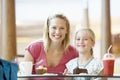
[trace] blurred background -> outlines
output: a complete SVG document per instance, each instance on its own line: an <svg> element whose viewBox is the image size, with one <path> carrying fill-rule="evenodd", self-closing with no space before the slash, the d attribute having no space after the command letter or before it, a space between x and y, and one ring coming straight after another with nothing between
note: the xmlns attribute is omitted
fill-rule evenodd
<svg viewBox="0 0 120 80"><path fill-rule="evenodd" d="M63 13L69 19L71 28L71 45L74 45L74 35L76 30L82 27L86 27L90 28L94 31L96 38L96 42L94 48L93 47L95 57L102 59L104 54L106 53L110 45L112 45L112 50L111 48L110 52L115 55L115 73L120 73L120 8L120 4L119 6L120 0L0 0L0 58L5 59L9 61L22 61L25 53L25 49L29 43L39 39L42 39L43 34L43 30L44 24L48 16L55 13Z"/></svg>
<svg viewBox="0 0 120 80"><path fill-rule="evenodd" d="M84 14L88 14L89 26L95 33L96 37L96 44L94 48L94 52L96 57L100 58L100 54L101 46L100 48L101 32L101 28L102 4L102 0L16 0L15 4L16 20L17 39L17 53L20 54L24 54L25 52L25 47L31 42L37 39L38 39L42 38L43 32L43 30L44 24L48 16L54 13L59 12L60 12L66 15L70 21L71 27L71 35L74 35L75 30L80 27L83 26L83 19L85 15ZM110 0L110 7L111 25L111 33L114 34L119 34L120 32L120 9L119 11L120 4L119 6L120 0ZM73 39L72 37L74 36L71 36L71 43L72 45L74 37ZM85 12L86 7L88 8L88 12L86 13Z"/></svg>

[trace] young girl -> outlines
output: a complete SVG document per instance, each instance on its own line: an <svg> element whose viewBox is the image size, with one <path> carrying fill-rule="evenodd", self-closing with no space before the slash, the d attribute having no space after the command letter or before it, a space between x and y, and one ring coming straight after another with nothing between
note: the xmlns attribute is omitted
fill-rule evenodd
<svg viewBox="0 0 120 80"><path fill-rule="evenodd" d="M79 57L76 58L71 60L66 64L67 70L69 73L73 73L73 70L77 67L83 69L87 69L88 74L90 74L101 75L103 70L103 66L102 62L93 56L93 49L95 42L95 37L94 33L91 29L87 28L83 28L79 30L78 30L75 35L75 43L76 49L79 53ZM82 80L80 79L85 80L91 80L90 78L86 78L88 79L81 77L83 78L79 77L75 77L74 80Z"/></svg>

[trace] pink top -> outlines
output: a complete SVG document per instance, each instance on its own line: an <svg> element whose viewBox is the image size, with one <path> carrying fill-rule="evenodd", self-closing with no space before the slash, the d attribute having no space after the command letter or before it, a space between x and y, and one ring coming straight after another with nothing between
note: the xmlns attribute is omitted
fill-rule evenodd
<svg viewBox="0 0 120 80"><path fill-rule="evenodd" d="M53 67L48 67L46 61L46 55L44 49L43 42L39 42L38 41L31 43L27 48L27 49L32 56L34 60L34 64L35 63L41 60L42 58L43 61L40 65L41 65L47 67L47 72L49 73L53 73L57 74L62 73L64 72L64 68L65 70L66 68L65 64L70 60L74 58L78 57L78 53L76 52L75 48L74 48L71 46L68 47L68 51L64 53L64 55L61 60L59 64L57 66ZM35 67L38 67L39 65L36 65L33 67L33 75L35 72Z"/></svg>

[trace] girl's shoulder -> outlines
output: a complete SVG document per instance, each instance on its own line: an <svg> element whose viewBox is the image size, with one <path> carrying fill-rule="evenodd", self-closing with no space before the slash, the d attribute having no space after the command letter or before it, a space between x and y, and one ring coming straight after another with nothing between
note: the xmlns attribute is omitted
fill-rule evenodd
<svg viewBox="0 0 120 80"><path fill-rule="evenodd" d="M70 60L67 64L69 65L70 63L70 65L77 64L78 57L76 58L74 58Z"/></svg>
<svg viewBox="0 0 120 80"><path fill-rule="evenodd" d="M94 57L92 61L94 63L101 63L102 61L102 60Z"/></svg>
<svg viewBox="0 0 120 80"><path fill-rule="evenodd" d="M99 74L100 72L100 70L101 72L103 68L103 64L101 60L97 58L93 58L91 62L86 66L87 71L88 69L88 74Z"/></svg>
<svg viewBox="0 0 120 80"><path fill-rule="evenodd" d="M79 58L73 58L75 59L71 59L66 65L67 68L70 73L73 73L73 68L74 70L77 66L77 59Z"/></svg>
<svg viewBox="0 0 120 80"><path fill-rule="evenodd" d="M101 68L99 69L103 68L103 64L102 60L97 58L93 58L93 59L90 63L90 65L89 63L87 67L93 67L97 69L97 68Z"/></svg>

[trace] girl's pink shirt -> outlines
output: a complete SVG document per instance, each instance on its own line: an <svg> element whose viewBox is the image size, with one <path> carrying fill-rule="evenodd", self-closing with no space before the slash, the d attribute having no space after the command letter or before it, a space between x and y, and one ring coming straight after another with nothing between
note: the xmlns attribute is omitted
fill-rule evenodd
<svg viewBox="0 0 120 80"><path fill-rule="evenodd" d="M43 42L39 42L37 41L35 42L34 42L29 45L27 45L29 46L25 49L29 51L29 52L33 58L34 59L34 63L39 62L37 61L43 60L43 61L40 65L46 67L47 67L47 72L49 73L53 73L58 74L63 73L66 68L65 64L70 60L74 58L78 57L78 53L75 49L74 47L70 46L68 47L68 51L64 53L64 55L58 65L54 67L48 67L47 64L46 59L46 55L44 49ZM35 65L34 67L33 65L33 71L32 71L34 75L35 73L35 68L39 66L39 65ZM52 56L51 58L53 58Z"/></svg>

